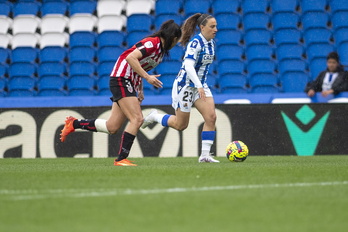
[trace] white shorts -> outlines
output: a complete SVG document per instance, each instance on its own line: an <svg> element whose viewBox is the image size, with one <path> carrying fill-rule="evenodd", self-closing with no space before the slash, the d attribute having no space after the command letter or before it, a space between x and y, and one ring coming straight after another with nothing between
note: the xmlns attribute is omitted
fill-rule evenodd
<svg viewBox="0 0 348 232"><path fill-rule="evenodd" d="M177 82L175 81L173 86L172 93L172 106L176 111L179 107L182 112L190 112L193 105L195 101L199 100L199 94L198 89L193 87L185 86L178 92L177 89ZM212 93L207 85L204 86L204 89L206 97L212 97Z"/></svg>

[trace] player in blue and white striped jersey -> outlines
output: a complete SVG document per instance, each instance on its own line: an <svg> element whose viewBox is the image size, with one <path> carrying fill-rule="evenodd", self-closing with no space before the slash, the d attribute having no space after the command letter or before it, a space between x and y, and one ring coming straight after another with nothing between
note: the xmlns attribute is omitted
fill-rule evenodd
<svg viewBox="0 0 348 232"><path fill-rule="evenodd" d="M191 107L194 105L204 118L204 124L202 134L202 148L198 162L219 162L210 155L210 150L215 138L215 127L216 117L214 100L211 92L206 82L206 80L210 64L214 61L215 51L215 44L214 40L217 30L217 23L215 18L208 14L203 14L197 13L187 19L182 27L182 32L181 44L186 47L186 51L181 69L173 84L172 95L172 105L175 110L175 115L167 115L159 114L154 109L145 119L142 128L146 127L153 122L161 123L164 127L171 127L178 130L182 130L186 129L189 123ZM200 33L191 39L195 31L197 25L200 29Z"/></svg>

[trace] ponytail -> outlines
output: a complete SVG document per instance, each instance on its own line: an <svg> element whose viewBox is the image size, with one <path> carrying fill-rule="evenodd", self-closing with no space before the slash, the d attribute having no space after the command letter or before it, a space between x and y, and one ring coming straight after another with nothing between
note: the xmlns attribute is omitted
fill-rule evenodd
<svg viewBox="0 0 348 232"><path fill-rule="evenodd" d="M182 45L182 46L186 46L192 36L195 32L196 28L196 26L200 27L201 25L205 26L207 22L208 19L213 18L213 16L206 14L197 13L191 16L187 19L186 20L182 26L182 36L180 41Z"/></svg>

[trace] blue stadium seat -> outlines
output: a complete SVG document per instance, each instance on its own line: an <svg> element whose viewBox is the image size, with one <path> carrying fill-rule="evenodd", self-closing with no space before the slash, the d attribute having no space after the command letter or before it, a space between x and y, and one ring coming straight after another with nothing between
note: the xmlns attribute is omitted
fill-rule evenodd
<svg viewBox="0 0 348 232"><path fill-rule="evenodd" d="M348 66L348 52L347 54L348 48L348 42L344 42L340 44L338 48L338 52L340 56L340 61L342 65L347 66Z"/></svg>
<svg viewBox="0 0 348 232"><path fill-rule="evenodd" d="M248 30L257 29L261 29L268 30L270 21L268 14L262 13L251 13L253 14L248 14L243 16L244 31L247 32Z"/></svg>
<svg viewBox="0 0 348 232"><path fill-rule="evenodd" d="M70 33L69 44L70 48L79 47L94 47L96 43L96 35L94 32L84 31L78 31L71 34Z"/></svg>
<svg viewBox="0 0 348 232"><path fill-rule="evenodd" d="M220 77L227 74L243 74L245 69L245 65L243 61L235 60L225 60L218 63L217 71L220 76Z"/></svg>
<svg viewBox="0 0 348 232"><path fill-rule="evenodd" d="M127 19L127 32L129 33L135 31L149 31L152 29L153 23L153 19L151 15L145 14L131 14Z"/></svg>
<svg viewBox="0 0 348 232"><path fill-rule="evenodd" d="M12 3L11 3L8 1L3 1L1 2L0 3L0 15L3 15L9 17L12 15L12 7L13 7Z"/></svg>
<svg viewBox="0 0 348 232"><path fill-rule="evenodd" d="M301 33L299 30L291 29L284 29L282 30L278 30L278 31L274 33L274 41L277 46L279 46L283 44L299 44L301 40Z"/></svg>
<svg viewBox="0 0 348 232"><path fill-rule="evenodd" d="M103 48L105 46L117 46L122 47L125 39L125 36L123 32L117 31L105 31L97 35L97 43L99 48Z"/></svg>
<svg viewBox="0 0 348 232"><path fill-rule="evenodd" d="M312 28L314 29L309 29L304 32L304 41L307 47L308 46L309 46L316 43L331 43L332 35L331 31L327 29L321 28Z"/></svg>
<svg viewBox="0 0 348 232"><path fill-rule="evenodd" d="M156 1L155 11L155 15L157 16L165 14L179 14L179 13L182 8L182 2L178 1L166 0L159 0L161 1Z"/></svg>
<svg viewBox="0 0 348 232"><path fill-rule="evenodd" d="M99 63L106 62L116 62L116 61L121 54L125 51L125 49L120 47L103 47L98 50L97 55Z"/></svg>
<svg viewBox="0 0 348 232"><path fill-rule="evenodd" d="M42 78L46 76L58 76L65 77L67 72L66 66L64 63L56 62L44 62L46 63L41 63L38 68L38 74L39 78Z"/></svg>
<svg viewBox="0 0 348 232"><path fill-rule="evenodd" d="M244 51L243 47L236 45L226 44L222 44L224 45L219 45L217 49L216 57L219 62L221 61L228 60L242 60L242 56L244 55Z"/></svg>
<svg viewBox="0 0 348 232"><path fill-rule="evenodd" d="M34 78L36 75L37 70L37 66L35 64L29 63L11 63L8 70L10 79L11 78L18 77L29 77Z"/></svg>
<svg viewBox="0 0 348 232"><path fill-rule="evenodd" d="M206 82L208 86L211 90L215 90L216 89L217 81L218 78L217 75L208 73L206 80Z"/></svg>
<svg viewBox="0 0 348 232"><path fill-rule="evenodd" d="M288 72L281 76L282 91L285 92L303 92L309 80L309 78L307 74L303 72Z"/></svg>
<svg viewBox="0 0 348 232"><path fill-rule="evenodd" d="M248 90L246 89L247 79L245 75L236 73L233 74L231 73L221 76L218 80L218 83L220 90L221 93L247 93Z"/></svg>
<svg viewBox="0 0 348 232"><path fill-rule="evenodd" d="M180 61L176 61L175 60L171 61L164 61L156 67L156 72L162 76L165 75L170 75L175 77L179 72L182 64Z"/></svg>
<svg viewBox="0 0 348 232"><path fill-rule="evenodd" d="M246 55L248 62L259 59L264 59L268 60L272 59L273 52L273 48L271 46L267 45L253 45L246 48Z"/></svg>
<svg viewBox="0 0 348 232"><path fill-rule="evenodd" d="M271 2L272 14L274 15L278 13L283 13L287 12L288 13L292 13L296 12L298 5L298 0L285 0L287 1L281 0L272 0Z"/></svg>
<svg viewBox="0 0 348 232"><path fill-rule="evenodd" d="M280 61L287 59L303 59L303 55L305 51L302 45L298 44L281 44L276 50L277 60Z"/></svg>
<svg viewBox="0 0 348 232"><path fill-rule="evenodd" d="M152 32L140 31L134 31L136 32L132 32L128 34L126 38L126 42L129 48L130 47L134 45L141 40L146 37L150 35L151 33Z"/></svg>
<svg viewBox="0 0 348 232"><path fill-rule="evenodd" d="M99 63L97 69L98 77L101 78L105 76L109 77L112 71L115 64L115 62L102 62L104 63Z"/></svg>
<svg viewBox="0 0 348 232"><path fill-rule="evenodd" d="M327 56L330 52L335 51L333 45L329 44L314 44L310 46L306 49L308 60L310 63L312 59L322 57L327 57Z"/></svg>
<svg viewBox="0 0 348 232"><path fill-rule="evenodd" d="M74 62L69 64L69 77L71 78L75 76L88 76L94 78L95 78L96 68L94 64L89 62Z"/></svg>
<svg viewBox="0 0 348 232"><path fill-rule="evenodd" d="M341 11L348 11L348 0L330 0L329 2L331 10L331 13L334 14Z"/></svg>
<svg viewBox="0 0 348 232"><path fill-rule="evenodd" d="M319 75L320 72L325 71L327 67L326 63L327 63L326 57L318 57L320 58L316 58L312 59L310 63L309 64L310 77L312 81L313 80Z"/></svg>
<svg viewBox="0 0 348 232"><path fill-rule="evenodd" d="M332 26L334 30L337 30L341 28L348 28L348 11L339 11L332 15L331 19L332 23Z"/></svg>
<svg viewBox="0 0 348 232"><path fill-rule="evenodd" d="M182 61L182 58L184 54L184 50L182 46L177 45L175 46L171 49L169 54L170 60L178 61Z"/></svg>
<svg viewBox="0 0 348 232"><path fill-rule="evenodd" d="M65 1L46 1L45 3L44 1L41 7L41 15L44 16L48 14L57 14L68 15L69 13L69 3Z"/></svg>
<svg viewBox="0 0 348 232"><path fill-rule="evenodd" d="M258 73L249 78L248 82L250 86L252 89L259 86L276 86L278 83L278 78L276 74L268 73Z"/></svg>
<svg viewBox="0 0 348 232"><path fill-rule="evenodd" d="M211 5L211 4L210 0L186 0L184 3L183 7L186 18L196 13L208 13L210 9Z"/></svg>
<svg viewBox="0 0 348 232"><path fill-rule="evenodd" d="M335 41L336 46L338 46L342 43L344 42L348 42L348 27L346 28L342 28L335 31L333 36Z"/></svg>
<svg viewBox="0 0 348 232"><path fill-rule="evenodd" d="M69 61L70 63L75 62L91 62L91 63L95 62L96 56L96 49L91 47L73 47L69 52Z"/></svg>
<svg viewBox="0 0 348 232"><path fill-rule="evenodd" d="M329 19L329 15L325 12L309 12L306 14L302 15L302 25L304 30L307 30L313 28L328 28Z"/></svg>
<svg viewBox="0 0 348 232"><path fill-rule="evenodd" d="M238 30L240 26L240 16L237 14L226 13L222 13L215 16L216 20L218 23L218 30Z"/></svg>
<svg viewBox="0 0 348 232"><path fill-rule="evenodd" d="M108 76L103 76L98 79L96 84L97 86L98 91L98 95L111 95L111 93L109 87L109 83L110 77Z"/></svg>
<svg viewBox="0 0 348 232"><path fill-rule="evenodd" d="M248 76L250 78L257 74L264 73L271 74L275 74L276 65L274 61L270 60L255 60L251 62L250 62L247 64Z"/></svg>
<svg viewBox="0 0 348 232"><path fill-rule="evenodd" d="M278 31L276 30L287 29L293 29L297 30L298 29L298 25L300 21L300 20L299 16L295 13L279 13L277 14L272 16L272 23L274 32Z"/></svg>
<svg viewBox="0 0 348 232"><path fill-rule="evenodd" d="M18 62L37 63L38 59L39 50L37 48L29 47L18 47L12 50L12 59L11 57L12 63Z"/></svg>
<svg viewBox="0 0 348 232"><path fill-rule="evenodd" d="M251 88L251 92L254 93L278 93L280 91L279 88L279 87L272 85L258 85Z"/></svg>
<svg viewBox="0 0 348 232"><path fill-rule="evenodd" d="M80 75L78 76L73 76L68 79L66 83L68 91L70 96L83 96L88 95L86 96L94 95L96 94L95 87L95 79L89 76Z"/></svg>
<svg viewBox="0 0 348 232"><path fill-rule="evenodd" d="M32 1L28 2L24 1L20 1L20 2L15 3L13 7L13 16L15 17L22 14L27 14L36 16L39 14L41 6L41 4L40 2Z"/></svg>
<svg viewBox="0 0 348 232"><path fill-rule="evenodd" d="M271 32L272 31L260 29L256 29L254 30L250 30L246 32L244 36L244 40L247 47L248 46L258 44L263 44L270 45L273 37L273 36Z"/></svg>
<svg viewBox="0 0 348 232"><path fill-rule="evenodd" d="M238 45L240 44L242 39L242 35L241 31L237 30L218 30L217 34L216 35L215 40L219 45L230 44Z"/></svg>
<svg viewBox="0 0 348 232"><path fill-rule="evenodd" d="M215 16L221 13L232 13L237 14L240 6L240 1L238 0L214 0L212 3L212 8L214 16Z"/></svg>
<svg viewBox="0 0 348 232"><path fill-rule="evenodd" d="M48 62L58 62L62 63L66 62L67 58L67 48L63 47L55 46L49 46L40 50L39 59L41 63Z"/></svg>
<svg viewBox="0 0 348 232"><path fill-rule="evenodd" d="M23 90L34 91L34 89L36 85L36 79L31 77L25 76L20 76L22 77L18 77L10 78L8 82L8 89L9 91L18 90Z"/></svg>
<svg viewBox="0 0 348 232"><path fill-rule="evenodd" d="M304 14L312 12L326 12L327 2L327 0L308 0L304 1L299 1L301 2L301 6L302 14Z"/></svg>
<svg viewBox="0 0 348 232"><path fill-rule="evenodd" d="M70 15L73 15L77 13L84 13L95 14L97 3L96 1L73 1L70 3L69 12L70 10Z"/></svg>
<svg viewBox="0 0 348 232"><path fill-rule="evenodd" d="M306 72L307 66L307 65L306 61L297 59L290 59L286 60L280 61L278 66L279 72L282 76L283 75L288 72Z"/></svg>
<svg viewBox="0 0 348 232"><path fill-rule="evenodd" d="M7 93L5 89L6 87L7 89L7 79L3 78L0 78L0 97L3 97L7 95Z"/></svg>
<svg viewBox="0 0 348 232"><path fill-rule="evenodd" d="M246 15L250 13L267 13L267 9L269 5L269 0L260 0L256 1L252 0L244 0L243 2L242 0L241 6L243 11L243 15Z"/></svg>
<svg viewBox="0 0 348 232"><path fill-rule="evenodd" d="M57 76L46 76L44 77L39 79L37 84L38 90L38 95L41 96L63 96L67 95L67 93L65 89L64 89L66 81L66 78Z"/></svg>
<svg viewBox="0 0 348 232"><path fill-rule="evenodd" d="M0 47L0 64L4 64L9 63L10 59L10 53L9 49Z"/></svg>
<svg viewBox="0 0 348 232"><path fill-rule="evenodd" d="M8 66L3 64L0 64L0 78L4 79L2 78L7 78L8 76Z"/></svg>
<svg viewBox="0 0 348 232"><path fill-rule="evenodd" d="M157 30L158 30L162 24L164 22L168 20L172 20L179 25L181 25L183 22L183 17L181 15L175 14L162 14L157 16L156 16L154 24L155 24L156 31Z"/></svg>

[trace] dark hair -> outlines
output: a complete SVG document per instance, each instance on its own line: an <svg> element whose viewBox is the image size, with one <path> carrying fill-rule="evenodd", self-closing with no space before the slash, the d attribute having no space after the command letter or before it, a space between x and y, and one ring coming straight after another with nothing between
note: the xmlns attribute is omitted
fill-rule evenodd
<svg viewBox="0 0 348 232"><path fill-rule="evenodd" d="M195 32L197 25L198 27L201 25L205 26L207 23L208 19L213 18L213 16L208 14L205 14L197 13L187 18L182 27L182 33L183 35L180 42L181 42L182 46L186 46L192 36Z"/></svg>
<svg viewBox="0 0 348 232"><path fill-rule="evenodd" d="M180 39L182 34L180 26L173 21L175 20L168 20L163 23L162 24L159 30L148 37L160 37L164 39L164 41L165 41L163 46L164 54L167 55L169 54L169 51L174 40L176 38Z"/></svg>
<svg viewBox="0 0 348 232"><path fill-rule="evenodd" d="M339 56L337 52L332 52L327 55L327 60L332 59L336 60L338 64L339 62L340 64L339 57Z"/></svg>

